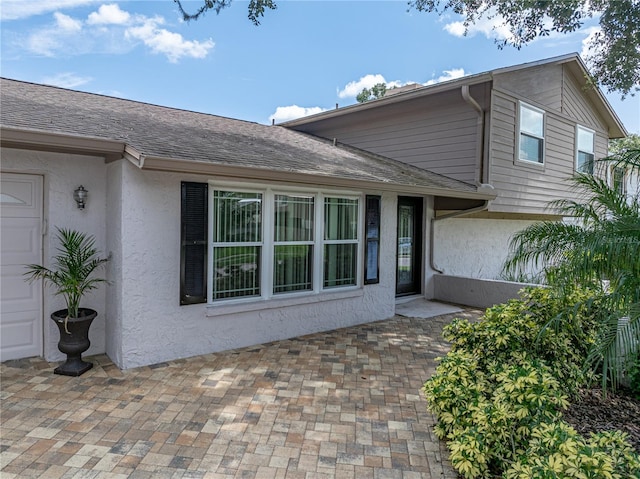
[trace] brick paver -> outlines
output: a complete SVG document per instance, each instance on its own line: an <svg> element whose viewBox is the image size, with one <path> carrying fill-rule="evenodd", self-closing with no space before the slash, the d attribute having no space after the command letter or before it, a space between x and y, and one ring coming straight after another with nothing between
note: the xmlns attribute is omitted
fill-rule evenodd
<svg viewBox="0 0 640 479"><path fill-rule="evenodd" d="M117 369L105 355L91 358L96 367L78 379L53 374L54 365L38 359L4 362L1 371L0 477L5 478L263 478L267 479L376 478L456 478L448 462L446 450L433 433L434 418L428 411L419 389L435 370L435 358L447 352L447 346L441 337L441 328L456 316L477 317L477 310L425 319L395 317L389 320L215 354L211 354L124 371Z"/></svg>

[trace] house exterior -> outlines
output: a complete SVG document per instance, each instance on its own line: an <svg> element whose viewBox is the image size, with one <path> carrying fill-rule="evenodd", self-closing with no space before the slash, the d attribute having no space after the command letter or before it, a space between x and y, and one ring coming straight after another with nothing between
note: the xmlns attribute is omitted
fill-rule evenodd
<svg viewBox="0 0 640 479"><path fill-rule="evenodd" d="M90 354L105 353L124 369L389 318L395 313L396 296L416 294L433 298L433 272L428 263L430 219L452 208L477 208L496 198L493 189L472 184L467 177L452 178L378 154L280 126L270 126L7 79L0 80L1 187L0 192L2 279L0 335L2 360L42 355L51 362L64 357L57 349L58 331L48 315L65 305L51 290L23 281L24 264L35 263L50 266L56 251L55 227L76 229L94 235L97 246L110 260L104 273L110 284L92 292L81 305L99 311L90 331ZM85 208L79 209L72 195L81 185L89 192Z"/></svg>
<svg viewBox="0 0 640 479"><path fill-rule="evenodd" d="M600 91L588 85L586 68L577 53L535 62L491 71L429 86L412 85L387 92L383 98L318 114L284 123L286 127L344 143L468 183L492 185L498 195L485 208L466 210L452 202L447 205L436 203L437 212L430 232L433 236L432 269L449 275L492 279L499 278L512 234L539 220L560 218L546 206L550 201L573 196L566 180L577 171L593 171L593 160L607 156L608 139L627 136L624 127ZM596 174L612 174L598 170L602 166L596 165Z"/></svg>

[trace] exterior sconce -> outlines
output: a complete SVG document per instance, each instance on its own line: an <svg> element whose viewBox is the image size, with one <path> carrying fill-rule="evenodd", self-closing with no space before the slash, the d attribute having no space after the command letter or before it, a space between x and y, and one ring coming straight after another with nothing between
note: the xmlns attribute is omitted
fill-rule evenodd
<svg viewBox="0 0 640 479"><path fill-rule="evenodd" d="M74 192L73 197L76 202L79 209L83 209L85 208L85 204L88 196L88 192L81 184Z"/></svg>

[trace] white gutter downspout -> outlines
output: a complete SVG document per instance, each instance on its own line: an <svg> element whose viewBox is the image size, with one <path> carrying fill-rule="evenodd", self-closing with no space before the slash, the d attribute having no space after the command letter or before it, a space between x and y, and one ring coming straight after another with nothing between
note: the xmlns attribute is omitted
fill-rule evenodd
<svg viewBox="0 0 640 479"><path fill-rule="evenodd" d="M123 158L129 161L141 170L144 166L145 160L145 155L141 154L132 147L126 144L123 154Z"/></svg>
<svg viewBox="0 0 640 479"><path fill-rule="evenodd" d="M477 178L478 183L484 183L489 182L488 165L484 165L484 142L485 130L484 111L478 103L470 94L469 85L463 85L461 88L461 94L463 98L478 114L477 123L477 133L479 140L477 143L477 151L476 153L478 162L479 172Z"/></svg>
<svg viewBox="0 0 640 479"><path fill-rule="evenodd" d="M464 100L478 113L477 126L477 130L479 138L477 152L478 162L480 166L480 172L478 176L478 182L481 188L494 188L490 185L484 184L482 182L485 173L488 180L488 168L484 163L484 138L485 132L484 111L475 99L470 94L469 85L462 85L461 90L461 94ZM432 218L430 222L430 233L429 256L430 266L432 270L442 274L445 272L435 265L434 255L435 229L435 222L440 220L464 216L478 212L485 211L488 207L489 200L485 200L482 205L468 209L450 213L437 217Z"/></svg>

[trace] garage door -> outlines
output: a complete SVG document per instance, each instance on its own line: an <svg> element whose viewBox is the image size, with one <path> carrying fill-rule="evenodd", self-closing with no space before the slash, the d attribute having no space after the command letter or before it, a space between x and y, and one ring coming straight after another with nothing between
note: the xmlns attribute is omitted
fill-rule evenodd
<svg viewBox="0 0 640 479"><path fill-rule="evenodd" d="M43 336L42 289L40 282L30 285L24 281L25 264L42 263L41 247L42 241L42 198L43 184L41 176L3 173L1 177L0 196L0 269L1 273L0 294L0 360L16 359L42 355Z"/></svg>

